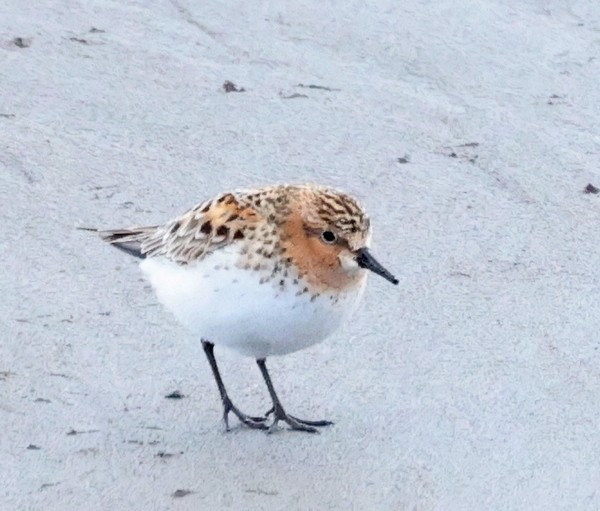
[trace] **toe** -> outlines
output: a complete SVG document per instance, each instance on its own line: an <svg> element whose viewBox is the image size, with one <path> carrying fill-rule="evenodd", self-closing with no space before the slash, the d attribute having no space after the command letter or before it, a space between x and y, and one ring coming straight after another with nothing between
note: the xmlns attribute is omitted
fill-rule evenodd
<svg viewBox="0 0 600 511"><path fill-rule="evenodd" d="M316 420L316 421L300 419L294 416L289 416L292 418L296 421L304 425L311 426L319 427L323 427L327 426L334 425L334 422L326 420Z"/></svg>

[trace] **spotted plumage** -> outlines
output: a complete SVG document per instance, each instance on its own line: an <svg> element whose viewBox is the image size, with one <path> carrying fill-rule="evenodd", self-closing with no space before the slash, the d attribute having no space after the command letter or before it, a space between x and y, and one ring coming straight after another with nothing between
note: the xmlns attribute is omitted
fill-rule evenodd
<svg viewBox="0 0 600 511"><path fill-rule="evenodd" d="M371 228L369 218L356 200L348 195L328 188L308 185L278 185L257 190L228 192L200 204L163 225L129 229L98 231L105 241L142 260L140 266L150 281L159 299L185 327L202 340L218 384L225 409L225 419L231 410L246 424L252 427L261 427L263 421L254 422L231 405L220 379L212 351L212 344L225 346L257 359L265 380L269 380L263 360L268 356L285 354L304 348L322 340L334 331L354 309L363 291L369 269L394 283L398 281L370 255ZM299 421L285 413L270 387L276 421L283 420L295 429L314 430L309 421Z"/></svg>

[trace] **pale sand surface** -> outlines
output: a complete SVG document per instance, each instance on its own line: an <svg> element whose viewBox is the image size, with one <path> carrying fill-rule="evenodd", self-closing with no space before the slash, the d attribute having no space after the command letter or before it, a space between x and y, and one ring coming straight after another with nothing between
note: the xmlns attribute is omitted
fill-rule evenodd
<svg viewBox="0 0 600 511"><path fill-rule="evenodd" d="M600 196L581 193L589 182L600 186L600 6L597 1L302 1L282 3L198 1L0 1L0 254L0 510L134 510L299 509L413 510L600 509ZM357 195L369 209L375 226L374 252L401 280L396 289L381 279L371 278L364 303L351 324L318 347L269 362L282 399L293 414L337 421L319 436L285 433L270 436L245 429L223 434L217 391L200 346L157 303L133 261L75 226L117 227L163 221L219 191L274 182L313 181L341 187ZM226 382L241 408L256 413L267 411L269 398L253 361L218 352ZM245 89L243 93L224 93L226 79ZM177 401L163 397L176 389L187 397ZM194 492L174 498L176 489Z"/></svg>

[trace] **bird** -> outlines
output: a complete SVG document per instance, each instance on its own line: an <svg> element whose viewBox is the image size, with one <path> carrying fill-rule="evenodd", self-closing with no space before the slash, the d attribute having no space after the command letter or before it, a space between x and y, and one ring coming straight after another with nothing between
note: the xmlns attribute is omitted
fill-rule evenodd
<svg viewBox="0 0 600 511"><path fill-rule="evenodd" d="M244 426L274 432L282 422L291 430L313 433L334 423L328 420L304 420L288 413L278 397L266 365L266 358L292 353L323 341L353 314L363 294L368 273L373 272L397 286L399 280L380 264L370 252L372 232L370 218L356 199L342 191L314 184L277 184L256 189L225 192L198 204L165 224L134 228L105 230L84 228L95 231L105 242L140 260L141 270L150 283L158 299L190 333L200 340L215 380L222 404L225 429L229 431L229 416L232 412ZM244 414L229 397L214 354L214 345L228 348L255 359L267 387L272 405L263 417Z"/></svg>

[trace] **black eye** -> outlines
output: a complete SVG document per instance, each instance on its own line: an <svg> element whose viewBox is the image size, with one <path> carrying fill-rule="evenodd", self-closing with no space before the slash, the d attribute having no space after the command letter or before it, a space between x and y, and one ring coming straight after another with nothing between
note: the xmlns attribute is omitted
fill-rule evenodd
<svg viewBox="0 0 600 511"><path fill-rule="evenodd" d="M328 231L324 231L321 235L321 239L326 243L331 244L335 242L337 238L335 234L331 231L327 230Z"/></svg>

